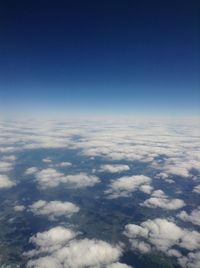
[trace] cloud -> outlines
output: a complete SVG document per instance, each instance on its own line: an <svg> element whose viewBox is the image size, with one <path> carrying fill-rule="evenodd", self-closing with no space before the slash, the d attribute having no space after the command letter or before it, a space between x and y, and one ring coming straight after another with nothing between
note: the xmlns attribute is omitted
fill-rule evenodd
<svg viewBox="0 0 200 268"><path fill-rule="evenodd" d="M0 189L3 188L11 188L11 187L16 185L16 183L12 181L11 181L7 175L0 175Z"/></svg>
<svg viewBox="0 0 200 268"><path fill-rule="evenodd" d="M45 158L41 160L45 163L52 163L52 160L48 158Z"/></svg>
<svg viewBox="0 0 200 268"><path fill-rule="evenodd" d="M122 248L118 245L112 245L106 242L101 240L91 239L76 239L77 234L70 229L58 226L51 229L42 233L38 233L30 238L29 242L35 245L35 249L29 251L23 254L29 258L27 265L27 267L38 268L45 268L49 267L54 268L62 267L63 268L72 267L76 268L80 267L108 267L112 268L116 267L122 268L120 267L128 268L129 266L117 262L122 254Z"/></svg>
<svg viewBox="0 0 200 268"><path fill-rule="evenodd" d="M194 209L189 215L186 211L182 211L176 216L180 219L184 221L187 221L193 223L195 225L200 225L200 206L196 209Z"/></svg>
<svg viewBox="0 0 200 268"><path fill-rule="evenodd" d="M51 219L53 219L60 216L66 216L68 217L75 213L76 213L79 211L79 207L78 207L74 204L70 202L52 201L48 202L43 200L40 200L36 202L29 206L30 211L34 213L36 215L42 215L47 216Z"/></svg>
<svg viewBox="0 0 200 268"><path fill-rule="evenodd" d="M106 268L132 268L130 267L134 268L133 267L126 264L121 263L117 262L115 263L113 263L106 266Z"/></svg>
<svg viewBox="0 0 200 268"><path fill-rule="evenodd" d="M121 173L120 172L131 170L130 169L128 165L116 164L110 165L112 164L105 164L107 165L102 165L100 169L101 172L117 173Z"/></svg>
<svg viewBox="0 0 200 268"><path fill-rule="evenodd" d="M31 175L35 174L38 170L38 168L36 167L31 167L27 169L26 168L25 175Z"/></svg>
<svg viewBox="0 0 200 268"><path fill-rule="evenodd" d="M151 186L149 185L151 182L151 178L143 175L137 175L133 176L127 176L121 177L115 180L112 180L111 184L109 186L108 190L105 191L109 198L127 197L129 196L135 191L139 190L147 192L150 187L147 187L145 190L144 186Z"/></svg>
<svg viewBox="0 0 200 268"><path fill-rule="evenodd" d="M200 266L200 251L198 251L194 253L192 252L187 255L187 257L183 257L179 258L179 262L182 267L193 268L199 268Z"/></svg>
<svg viewBox="0 0 200 268"><path fill-rule="evenodd" d="M16 156L12 155L6 155L2 157L2 160L6 161L10 161L13 162L17 159Z"/></svg>
<svg viewBox="0 0 200 268"><path fill-rule="evenodd" d="M69 162L62 162L55 165L58 167L67 167L73 165Z"/></svg>
<svg viewBox="0 0 200 268"><path fill-rule="evenodd" d="M43 188L49 188L58 186L61 183L67 184L68 186L76 188L87 187L91 187L100 182L99 178L93 175L89 175L85 173L80 173L71 175L67 175L67 176L60 172L52 168L48 168L37 172L35 175L36 176L36 180L42 189Z"/></svg>
<svg viewBox="0 0 200 268"><path fill-rule="evenodd" d="M0 162L0 172L6 172L10 171L13 167L13 163L9 162Z"/></svg>
<svg viewBox="0 0 200 268"><path fill-rule="evenodd" d="M186 159L184 157L182 158L171 158L167 160L164 166L164 172L168 174L171 174L184 177L188 177L191 176L191 170L194 169L198 171L200 171L200 164L199 159L194 159L190 158Z"/></svg>
<svg viewBox="0 0 200 268"><path fill-rule="evenodd" d="M162 190L157 190L153 192L151 197L140 204L143 206L144 206L152 208L160 207L161 208L170 210L174 210L182 208L185 204L183 200L175 198L170 199Z"/></svg>
<svg viewBox="0 0 200 268"><path fill-rule="evenodd" d="M183 228L183 229L178 226L173 222L166 219L156 218L158 219L144 221L139 225L133 224L129 224L125 226L124 235L128 237L130 243L133 250L136 250L142 253L145 253L156 250L158 251L162 251L166 254L178 258L178 262L184 267L183 260L187 262L191 254L196 254L200 249L200 234L196 231L191 231ZM180 253L182 252L177 249L183 249L187 251L189 255L184 256ZM186 267L197 267L199 266L192 266L192 263L190 263L191 266ZM194 265L195 265L196 259L192 261Z"/></svg>
<svg viewBox="0 0 200 268"><path fill-rule="evenodd" d="M194 187L193 192L200 194L200 185L198 185Z"/></svg>
<svg viewBox="0 0 200 268"><path fill-rule="evenodd" d="M21 212L25 210L25 206L21 205L16 205L15 207L14 205L14 210L17 212Z"/></svg>

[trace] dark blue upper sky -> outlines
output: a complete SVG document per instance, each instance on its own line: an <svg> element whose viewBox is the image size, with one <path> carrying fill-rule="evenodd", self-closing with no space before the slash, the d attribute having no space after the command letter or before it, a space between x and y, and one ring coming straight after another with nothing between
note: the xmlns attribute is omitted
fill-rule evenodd
<svg viewBox="0 0 200 268"><path fill-rule="evenodd" d="M122 114L131 113L192 114L197 114L200 106L199 78L200 68L200 55L199 51L200 43L200 1L191 0L136 1L132 0L118 1L108 0L104 1L70 0L57 1L43 0L14 1L4 0L0 2L0 111L5 113L12 112L28 113L39 112L104 113L113 113Z"/></svg>

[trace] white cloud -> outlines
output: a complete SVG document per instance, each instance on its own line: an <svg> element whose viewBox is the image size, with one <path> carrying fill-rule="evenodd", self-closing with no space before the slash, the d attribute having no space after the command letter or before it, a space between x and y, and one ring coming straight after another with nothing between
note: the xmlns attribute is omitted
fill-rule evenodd
<svg viewBox="0 0 200 268"><path fill-rule="evenodd" d="M35 174L38 170L38 168L36 167L31 167L27 169L26 168L25 175L30 175Z"/></svg>
<svg viewBox="0 0 200 268"><path fill-rule="evenodd" d="M200 185L198 185L194 187L193 192L198 193L200 194Z"/></svg>
<svg viewBox="0 0 200 268"><path fill-rule="evenodd" d="M194 209L189 215L186 211L182 211L176 216L179 218L184 221L188 221L196 225L200 225L200 207L196 208L198 209Z"/></svg>
<svg viewBox="0 0 200 268"><path fill-rule="evenodd" d="M177 257L179 262L185 267L183 264L183 260L188 261L189 256L196 253L200 248L200 234L196 231L191 231L183 228L183 229L178 226L173 222L165 219L161 219L157 218L158 219L144 221L139 225L134 224L130 224L126 225L124 233L129 239L129 241L133 250L137 250L142 253L146 253L155 250L162 251L170 256ZM178 249L184 249L189 252L187 257L183 257ZM192 263L190 263L191 266L186 267L199 267L197 266L192 266ZM195 263L196 259L191 262Z"/></svg>
<svg viewBox="0 0 200 268"><path fill-rule="evenodd" d="M152 186L147 184L148 185L141 185L139 189L141 191L148 194L152 194L151 193L153 189L153 187Z"/></svg>
<svg viewBox="0 0 200 268"><path fill-rule="evenodd" d="M38 258L40 259L30 260L28 261L27 268L63 268L63 265L55 258L51 256L47 256L43 257Z"/></svg>
<svg viewBox="0 0 200 268"><path fill-rule="evenodd" d="M34 213L36 215L42 215L50 217L50 219L53 219L60 216L66 216L68 217L75 213L76 213L79 211L79 207L78 207L74 204L70 202L52 201L48 202L43 200L40 200L36 202L29 206L30 211Z"/></svg>
<svg viewBox="0 0 200 268"><path fill-rule="evenodd" d="M121 172L130 170L129 166L128 165L118 164L112 164L114 165L108 164L104 164L106 165L101 165L100 171L104 172L115 173L119 173Z"/></svg>
<svg viewBox="0 0 200 268"><path fill-rule="evenodd" d="M16 160L16 156L12 155L6 155L2 157L2 160L7 161L11 161L12 162Z"/></svg>
<svg viewBox="0 0 200 268"><path fill-rule="evenodd" d="M25 253L28 258L32 258L27 262L27 267L38 268L45 268L49 267L56 268L60 267L64 268L71 267L77 268L86 267L102 267L102 266L110 268L118 267L120 268L122 267L127 268L130 266L117 262L122 254L122 248L118 245L112 245L108 243L101 240L89 239L79 239L75 238L76 234L70 229L62 227L55 227L43 233L38 233L30 238L30 242L34 244L36 248Z"/></svg>
<svg viewBox="0 0 200 268"><path fill-rule="evenodd" d="M145 191L144 186L148 186L151 183L151 178L143 175L136 175L134 176L127 176L121 177L115 180L112 180L111 184L109 186L108 190L105 191L109 198L128 197L133 192L139 190L148 192L147 191L148 188L150 191L150 188L148 187Z"/></svg>
<svg viewBox="0 0 200 268"><path fill-rule="evenodd" d="M13 167L13 163L9 162L5 162L3 161L1 162L0 163L0 172L6 172L10 171Z"/></svg>
<svg viewBox="0 0 200 268"><path fill-rule="evenodd" d="M35 175L38 183L42 188L56 187L57 186L61 183L63 183L75 188L84 187L91 187L100 182L99 178L93 175L89 175L85 173L80 173L71 175L67 175L67 176L60 172L52 168L48 168L37 172Z"/></svg>
<svg viewBox="0 0 200 268"><path fill-rule="evenodd" d="M133 267L126 264L121 263L117 262L115 263L113 263L106 266L106 268L132 268L130 267L134 268Z"/></svg>
<svg viewBox="0 0 200 268"><path fill-rule="evenodd" d="M159 207L164 209L173 210L179 209L186 205L185 204L183 200L175 198L170 199L162 190L157 190L153 192L151 197L150 198L146 200L140 205L153 208Z"/></svg>
<svg viewBox="0 0 200 268"><path fill-rule="evenodd" d="M55 165L58 167L67 167L73 165L69 162L62 162Z"/></svg>
<svg viewBox="0 0 200 268"><path fill-rule="evenodd" d="M199 251L192 253L194 252L189 253L186 257L182 257L178 259L181 266L185 268L185 267L190 268L199 268L200 266L200 251Z"/></svg>
<svg viewBox="0 0 200 268"><path fill-rule="evenodd" d="M48 158L45 158L41 160L45 163L51 163L52 161L52 160Z"/></svg>
<svg viewBox="0 0 200 268"><path fill-rule="evenodd" d="M25 210L25 206L23 205L16 205L15 207L14 205L14 210L17 212L21 212Z"/></svg>
<svg viewBox="0 0 200 268"><path fill-rule="evenodd" d="M16 185L16 183L10 180L8 176L6 175L0 175L0 189L3 188L10 188L15 185Z"/></svg>

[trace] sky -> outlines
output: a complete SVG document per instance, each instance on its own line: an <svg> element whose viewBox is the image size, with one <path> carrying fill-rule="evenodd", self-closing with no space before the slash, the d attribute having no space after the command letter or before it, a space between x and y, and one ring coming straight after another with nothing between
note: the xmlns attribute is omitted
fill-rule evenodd
<svg viewBox="0 0 200 268"><path fill-rule="evenodd" d="M134 1L99 0L91 1L73 0L59 1L43 0L17 1L5 0L0 2L0 113L7 115L35 115L72 114L81 115L110 114L121 115L125 114L186 115L199 115L200 111L200 53L199 49L200 45L200 2L192 0Z"/></svg>

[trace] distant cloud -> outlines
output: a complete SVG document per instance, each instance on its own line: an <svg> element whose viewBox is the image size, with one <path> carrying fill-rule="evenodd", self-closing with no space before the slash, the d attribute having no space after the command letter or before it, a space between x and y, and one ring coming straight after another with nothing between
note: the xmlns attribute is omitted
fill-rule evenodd
<svg viewBox="0 0 200 268"><path fill-rule="evenodd" d="M48 216L51 220L60 216L64 216L68 217L75 213L76 213L79 211L79 207L78 207L74 204L70 202L52 201L48 202L43 200L40 200L36 202L29 206L30 211L34 213L35 215L39 215Z"/></svg>
<svg viewBox="0 0 200 268"><path fill-rule="evenodd" d="M179 209L186 205L185 204L183 200L175 198L171 198L171 199L161 190L157 190L153 192L150 198L144 201L141 205L148 207L154 208L159 207L164 209L173 210Z"/></svg>
<svg viewBox="0 0 200 268"><path fill-rule="evenodd" d="M85 173L81 173L70 175L65 175L62 173L52 168L48 168L37 172L35 175L37 181L41 188L49 188L58 186L61 182L71 187L77 188L86 187L91 187L100 182L99 178L93 175L89 175Z"/></svg>
<svg viewBox="0 0 200 268"><path fill-rule="evenodd" d="M121 172L130 170L129 166L128 165L116 164L110 165L112 164L105 164L107 165L103 165L100 167L100 171L104 172L115 173L119 173Z"/></svg>
<svg viewBox="0 0 200 268"><path fill-rule="evenodd" d="M108 190L105 191L109 198L113 199L114 198L122 197L126 197L130 196L131 193L138 190L142 191L147 192L152 188L150 187L149 187L152 180L150 179L152 178L142 175L136 175L134 176L127 176L121 177L117 179L113 180L109 186ZM146 190L144 186L148 186L146 188Z"/></svg>
<svg viewBox="0 0 200 268"><path fill-rule="evenodd" d="M97 267L124 268L128 268L129 266L117 262L122 254L122 248L118 245L112 245L108 243L101 240L89 239L80 239L74 238L78 235L70 229L58 226L51 229L42 233L38 233L30 238L30 242L35 245L35 249L29 251L24 254L30 259L27 264L27 267L38 268L50 267L54 268L75 267L83 268L86 267Z"/></svg>
<svg viewBox="0 0 200 268"><path fill-rule="evenodd" d="M16 185L16 183L10 180L10 178L6 175L0 175L0 189L3 188L11 188L11 187Z"/></svg>

